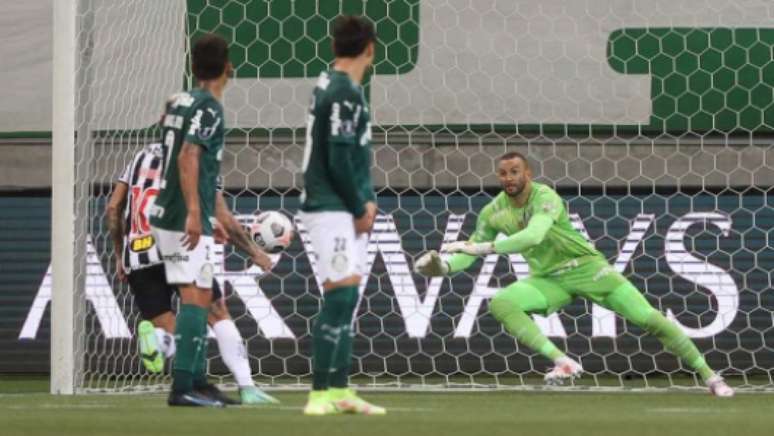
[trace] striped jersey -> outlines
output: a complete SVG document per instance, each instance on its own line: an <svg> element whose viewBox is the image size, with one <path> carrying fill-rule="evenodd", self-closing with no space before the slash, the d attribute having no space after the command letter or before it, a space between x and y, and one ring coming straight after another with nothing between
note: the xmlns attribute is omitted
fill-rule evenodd
<svg viewBox="0 0 774 436"><path fill-rule="evenodd" d="M128 185L127 205L124 209L124 241L123 258L124 270L128 273L134 270L145 268L162 263L161 256L151 232L149 221L150 214L155 200L159 193L163 160L163 149L161 144L155 143L146 146L135 155L117 181Z"/></svg>

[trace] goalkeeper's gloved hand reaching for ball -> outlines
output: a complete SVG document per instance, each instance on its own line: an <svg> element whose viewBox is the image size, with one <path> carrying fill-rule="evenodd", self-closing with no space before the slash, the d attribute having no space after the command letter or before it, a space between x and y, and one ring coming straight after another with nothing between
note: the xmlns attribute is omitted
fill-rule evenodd
<svg viewBox="0 0 774 436"><path fill-rule="evenodd" d="M438 252L434 250L431 250L420 257L415 263L414 268L414 272L422 275L431 277L444 276L449 273L449 267L447 262L441 258Z"/></svg>

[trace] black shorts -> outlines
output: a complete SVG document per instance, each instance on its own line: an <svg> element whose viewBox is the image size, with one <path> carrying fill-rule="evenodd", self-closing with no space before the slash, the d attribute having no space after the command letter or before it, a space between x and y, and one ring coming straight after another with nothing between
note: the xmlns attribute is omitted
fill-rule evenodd
<svg viewBox="0 0 774 436"><path fill-rule="evenodd" d="M177 286L167 284L164 266L162 263L145 268L134 270L128 275L128 280L130 289L134 296L135 302L139 309L143 319L150 320L164 313L172 310L172 297L177 291ZM213 280L213 301L220 299L223 295L217 280Z"/></svg>

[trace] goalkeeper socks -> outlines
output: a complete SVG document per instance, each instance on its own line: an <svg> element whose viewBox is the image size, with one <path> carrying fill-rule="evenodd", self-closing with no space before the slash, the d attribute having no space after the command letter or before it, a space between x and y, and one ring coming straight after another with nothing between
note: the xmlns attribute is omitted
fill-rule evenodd
<svg viewBox="0 0 774 436"><path fill-rule="evenodd" d="M240 334L233 320L229 319L224 319L214 324L212 327L216 337L218 346L222 359L233 375L239 387L247 387L254 386L254 382L252 378L250 365L244 343Z"/></svg>
<svg viewBox="0 0 774 436"><path fill-rule="evenodd" d="M700 375L703 381L706 381L715 374L707 364L702 354L688 336L674 323L670 321L658 311L654 309L648 317L644 327L650 333L657 337L664 345L666 349L676 355L680 358Z"/></svg>
<svg viewBox="0 0 774 436"><path fill-rule="evenodd" d="M530 315L523 311L516 300L510 295L505 293L498 298L494 298L490 304L490 311L497 320L502 323L508 332L520 341L524 345L553 361L565 356L541 331Z"/></svg>
<svg viewBox="0 0 774 436"><path fill-rule="evenodd" d="M336 357L336 365L351 361L351 338L349 338L349 323L351 319L353 307L352 301L354 292L355 302L357 297L357 287L340 287L325 292L322 308L315 323L313 330L313 390L326 390L330 384L331 372L340 369L333 364ZM345 344L341 344L343 334L346 335ZM338 348L342 345L346 348L340 353ZM347 376L349 371L347 366L346 370ZM342 367L342 371L346 369Z"/></svg>
<svg viewBox="0 0 774 436"><path fill-rule="evenodd" d="M206 331L207 309L198 306L189 304L182 304L177 318L175 335L177 352L173 368L173 376L172 391L178 393L186 393L192 391L194 384L194 376L197 365L196 361L201 353L201 333L202 327Z"/></svg>

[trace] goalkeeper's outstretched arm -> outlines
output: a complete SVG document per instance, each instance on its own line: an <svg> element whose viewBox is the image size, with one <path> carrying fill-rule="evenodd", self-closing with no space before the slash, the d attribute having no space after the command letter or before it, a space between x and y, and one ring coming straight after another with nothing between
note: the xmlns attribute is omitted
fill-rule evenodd
<svg viewBox="0 0 774 436"><path fill-rule="evenodd" d="M480 256L494 253L501 254L514 254L521 253L543 242L554 221L549 215L537 215L531 218L526 228L504 239L494 242L480 242L470 241L453 243L446 246L446 252L453 253L463 254L471 256Z"/></svg>
<svg viewBox="0 0 774 436"><path fill-rule="evenodd" d="M478 256L462 253L457 253L447 260L442 259L439 253L435 250L431 250L423 255L415 262L414 271L419 274L427 276L443 276L456 273L464 270L470 267L476 260ZM491 208L487 206L481 212L477 221L476 230L467 243L485 243L490 244L495 239L497 232L488 225L488 219L491 212Z"/></svg>

